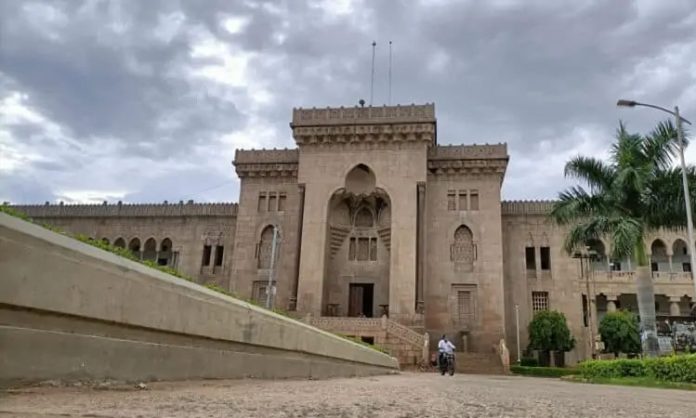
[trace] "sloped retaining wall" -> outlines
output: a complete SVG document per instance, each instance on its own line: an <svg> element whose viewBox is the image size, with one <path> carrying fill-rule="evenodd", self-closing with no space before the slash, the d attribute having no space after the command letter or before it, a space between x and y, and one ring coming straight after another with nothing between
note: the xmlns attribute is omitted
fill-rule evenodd
<svg viewBox="0 0 696 418"><path fill-rule="evenodd" d="M396 359L294 320L267 311L106 252L43 228L0 213L0 386L50 379L111 379L133 381L245 377L278 378L327 377L384 374L399 370Z"/></svg>

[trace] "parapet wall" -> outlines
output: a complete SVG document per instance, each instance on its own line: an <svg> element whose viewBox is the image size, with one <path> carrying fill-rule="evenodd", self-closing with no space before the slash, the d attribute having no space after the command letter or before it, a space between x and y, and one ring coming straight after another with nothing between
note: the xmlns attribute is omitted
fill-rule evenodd
<svg viewBox="0 0 696 418"><path fill-rule="evenodd" d="M508 159L507 146L504 142L498 144L484 144L462 145L441 145L430 148L428 155L428 160L448 160L479 159Z"/></svg>
<svg viewBox="0 0 696 418"><path fill-rule="evenodd" d="M501 201L501 213L503 216L508 215L549 215L555 203L553 200L531 200L529 201L524 200L520 201Z"/></svg>
<svg viewBox="0 0 696 418"><path fill-rule="evenodd" d="M124 204L120 202L116 204L74 204L18 205L12 207L34 218L77 217L170 217L187 216L210 217L233 217L237 215L238 203L194 203L190 201L186 203L140 204Z"/></svg>
<svg viewBox="0 0 696 418"><path fill-rule="evenodd" d="M294 320L284 317L103 251L60 234L0 213L0 387L50 379L69 380L90 380L111 379L131 381L248 377L275 378L303 378L384 374L399 370L396 359Z"/></svg>
<svg viewBox="0 0 696 418"><path fill-rule="evenodd" d="M435 122L435 103L427 103L423 105L414 104L403 106L399 105L393 106L369 107L340 107L319 109L315 108L309 109L297 108L293 109L293 113L291 127L310 126L342 125L349 124L414 123Z"/></svg>

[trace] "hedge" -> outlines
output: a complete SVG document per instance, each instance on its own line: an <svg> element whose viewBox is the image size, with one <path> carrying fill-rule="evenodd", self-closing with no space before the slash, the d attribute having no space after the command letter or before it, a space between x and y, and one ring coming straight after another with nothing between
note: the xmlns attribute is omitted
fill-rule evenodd
<svg viewBox="0 0 696 418"><path fill-rule="evenodd" d="M587 379L602 378L641 377L647 377L662 381L696 383L696 354L674 356L643 359L594 360L584 362L579 365L578 369L582 377Z"/></svg>
<svg viewBox="0 0 696 418"><path fill-rule="evenodd" d="M545 367L511 366L510 370L512 373L529 376L548 377L559 377L569 375L574 375L578 374L578 370L574 368Z"/></svg>

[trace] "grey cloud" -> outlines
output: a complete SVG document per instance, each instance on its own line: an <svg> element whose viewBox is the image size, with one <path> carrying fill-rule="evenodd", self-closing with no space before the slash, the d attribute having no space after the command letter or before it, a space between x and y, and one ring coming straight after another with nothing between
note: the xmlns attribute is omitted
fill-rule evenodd
<svg viewBox="0 0 696 418"><path fill-rule="evenodd" d="M82 3L53 2L74 19L59 32L60 40L49 44L37 30L29 30L16 2L3 2L0 20L0 72L11 78L19 90L29 93L33 106L69 130L77 140L87 144L101 137L117 138L123 143L120 158L191 159L194 146L216 146L218 137L247 127L250 118L273 127L278 136L258 146L293 146L288 124L292 107L353 105L369 96L371 41L378 41L375 104L386 103L387 41L394 40L393 103L436 102L438 116L440 143L508 142L511 156L505 192L506 197L552 197L566 182L559 171L553 179L540 180L535 167L575 148L580 138L572 134L578 127L592 130L599 151L611 138L620 118L627 119L632 130L648 130L662 115L617 111L615 101L620 97L631 97L642 88L642 80L631 78L634 71L667 51L683 47L696 48L696 5L689 1L640 3L649 9L639 9L635 1L522 1L502 7L498 3L473 1L430 4L411 2L357 2L354 15L326 16L321 9L304 2L232 2L223 0L202 2L136 1L113 3L100 2L87 14ZM189 30L204 29L235 48L255 54L249 64L254 86L224 87L180 76L182 69L216 62L217 57L191 60ZM670 106L696 81L687 68L662 62L665 78L642 99ZM223 177L208 178L203 171L179 177L164 176L158 186L133 192L128 199L153 200L176 200L177 188L195 189L200 185L223 181ZM157 39L152 30L165 16L177 11L184 15L183 31L167 42ZM257 86L266 87L273 100L252 110L247 105ZM239 34L227 33L221 20L230 16L247 18L249 22ZM51 147L28 127L15 127L12 135L34 137L38 147ZM196 161L218 173L231 170L227 161ZM121 23L126 31L113 35L107 25ZM179 123L172 129L163 128L160 123L168 118ZM696 111L693 103L681 103L685 115ZM214 191L201 197L206 200L227 196ZM36 165L36 171L59 167L47 166Z"/></svg>

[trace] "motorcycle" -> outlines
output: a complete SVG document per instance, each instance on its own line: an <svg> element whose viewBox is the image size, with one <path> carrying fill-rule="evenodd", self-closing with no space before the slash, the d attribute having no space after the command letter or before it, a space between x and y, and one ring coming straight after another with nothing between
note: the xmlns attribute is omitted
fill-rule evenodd
<svg viewBox="0 0 696 418"><path fill-rule="evenodd" d="M440 373L444 376L446 372L451 376L453 376L455 369L455 359L453 353L443 353L440 362Z"/></svg>

